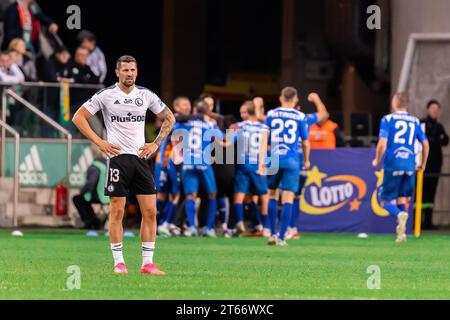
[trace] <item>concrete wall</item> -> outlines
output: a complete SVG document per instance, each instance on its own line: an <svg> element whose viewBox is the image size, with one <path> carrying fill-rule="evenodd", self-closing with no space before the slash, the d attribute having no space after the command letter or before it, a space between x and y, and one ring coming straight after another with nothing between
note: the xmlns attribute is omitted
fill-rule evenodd
<svg viewBox="0 0 450 320"><path fill-rule="evenodd" d="M392 28L391 57L391 78L394 91L397 88L403 61L409 35L416 32L450 32L450 21L449 17L450 7L450 0L434 0L430 1L424 0L391 0L391 24Z"/></svg>

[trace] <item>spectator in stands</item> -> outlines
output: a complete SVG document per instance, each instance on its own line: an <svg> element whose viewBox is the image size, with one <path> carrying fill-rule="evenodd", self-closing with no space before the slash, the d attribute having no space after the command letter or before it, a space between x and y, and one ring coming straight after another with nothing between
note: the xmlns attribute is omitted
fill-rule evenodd
<svg viewBox="0 0 450 320"><path fill-rule="evenodd" d="M81 84L99 84L99 77L95 75L91 69L88 64L89 51L85 48L81 47L78 47L75 53L74 61L71 70L71 75L75 82Z"/></svg>
<svg viewBox="0 0 450 320"><path fill-rule="evenodd" d="M0 82L11 84L18 84L24 82L25 78L24 75L17 64L15 64L11 56L9 51L4 51L0 53Z"/></svg>
<svg viewBox="0 0 450 320"><path fill-rule="evenodd" d="M43 56L38 59L38 75L39 79L45 82L73 81L71 72L71 68L72 64L70 62L71 55L66 47L59 47L51 57L47 60Z"/></svg>
<svg viewBox="0 0 450 320"><path fill-rule="evenodd" d="M107 66L106 62L105 57L102 51L97 45L97 39L95 35L89 31L84 30L79 33L78 38L81 44L81 46L89 51L89 55L88 57L87 64L98 78L100 83L103 83L106 77L107 73Z"/></svg>
<svg viewBox="0 0 450 320"><path fill-rule="evenodd" d="M73 202L84 224L84 229L92 229L97 230L102 227L100 222L93 209L92 204L100 204L105 205L109 204L109 198L104 195L105 178L107 174L106 171L106 161L103 155L99 149L94 147L92 150L94 155L95 160L87 170L86 183L82 188L79 195L73 197Z"/></svg>
<svg viewBox="0 0 450 320"><path fill-rule="evenodd" d="M345 147L345 140L342 132L339 128L338 124L329 119L328 120L320 122L311 126L310 129L310 141L311 149L336 149L336 147Z"/></svg>
<svg viewBox="0 0 450 320"><path fill-rule="evenodd" d="M441 108L441 103L435 100L431 100L427 105L427 117L421 120L422 126L423 126L430 145L430 151L426 169L425 171L424 186L426 186L423 191L424 222L423 227L425 229L436 229L432 222L433 209L435 196L439 180L439 175L442 171L443 157L442 147L449 145L449 138L442 124L438 122ZM426 176L431 174L435 176Z"/></svg>
<svg viewBox="0 0 450 320"><path fill-rule="evenodd" d="M26 46L24 41L19 38L14 38L10 43L8 49L10 53L11 58L16 65L20 68L25 77L25 81L37 81L37 72L35 64L32 58L31 53L26 51Z"/></svg>
<svg viewBox="0 0 450 320"><path fill-rule="evenodd" d="M45 26L50 33L56 34L58 31L58 25L49 17L45 15L34 0L18 0L13 3L5 10L4 19L4 38L2 46L3 49L7 48L12 39L17 38L22 38L25 42L27 49L34 54L38 52L40 48L39 43L39 36L41 29L41 25Z"/></svg>

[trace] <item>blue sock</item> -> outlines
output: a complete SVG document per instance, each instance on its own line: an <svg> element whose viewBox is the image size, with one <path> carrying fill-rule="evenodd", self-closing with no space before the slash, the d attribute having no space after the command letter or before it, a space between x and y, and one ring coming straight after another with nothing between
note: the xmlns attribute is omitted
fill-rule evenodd
<svg viewBox="0 0 450 320"><path fill-rule="evenodd" d="M165 222L169 223L169 224L173 223L174 213L175 213L177 208L177 204L170 202L170 206L171 205L168 211L167 212Z"/></svg>
<svg viewBox="0 0 450 320"><path fill-rule="evenodd" d="M265 229L270 229L270 219L268 213L266 216L262 215L263 227Z"/></svg>
<svg viewBox="0 0 450 320"><path fill-rule="evenodd" d="M165 206L165 201L164 201L157 199L156 203L157 207L157 209L158 213L162 213L163 210Z"/></svg>
<svg viewBox="0 0 450 320"><path fill-rule="evenodd" d="M269 219L270 223L271 235L274 236L276 235L277 225L278 205L278 201L274 199L270 199L269 201L268 210Z"/></svg>
<svg viewBox="0 0 450 320"><path fill-rule="evenodd" d="M164 208L163 214L161 222L164 223L164 222L168 222L169 218L170 211L173 209L173 203L169 201Z"/></svg>
<svg viewBox="0 0 450 320"><path fill-rule="evenodd" d="M398 206L391 203L387 201L386 201L383 206L383 208L387 211L393 216L397 217L401 211Z"/></svg>
<svg viewBox="0 0 450 320"><path fill-rule="evenodd" d="M280 234L279 236L280 240L284 240L286 232L290 222L292 213L292 204L288 203L284 203L283 206L281 215Z"/></svg>
<svg viewBox="0 0 450 320"><path fill-rule="evenodd" d="M195 226L195 201L193 200L187 200L185 204L185 207L188 224L189 227Z"/></svg>
<svg viewBox="0 0 450 320"><path fill-rule="evenodd" d="M233 207L234 207L234 212L236 220L236 223L243 222L244 218L243 215L244 209L244 205L241 203L235 203Z"/></svg>
<svg viewBox="0 0 450 320"><path fill-rule="evenodd" d="M217 200L215 199L210 199L208 200L207 213L207 229L209 230L214 229L216 215L217 209Z"/></svg>
<svg viewBox="0 0 450 320"><path fill-rule="evenodd" d="M297 223L299 218L300 213L299 206L299 199L295 199L293 204L292 213L290 221L289 227L293 228L297 227Z"/></svg>
<svg viewBox="0 0 450 320"><path fill-rule="evenodd" d="M262 222L261 221L259 209L258 205L257 205L253 202L252 201L249 205L249 208L251 215L253 218L257 223L259 226Z"/></svg>
<svg viewBox="0 0 450 320"><path fill-rule="evenodd" d="M404 212L408 211L406 209L406 205L404 204L399 204L401 205L397 205L399 209L403 212Z"/></svg>
<svg viewBox="0 0 450 320"><path fill-rule="evenodd" d="M225 224L227 221L227 215L225 198L221 198L217 200L217 203L219 211L220 220L221 224Z"/></svg>

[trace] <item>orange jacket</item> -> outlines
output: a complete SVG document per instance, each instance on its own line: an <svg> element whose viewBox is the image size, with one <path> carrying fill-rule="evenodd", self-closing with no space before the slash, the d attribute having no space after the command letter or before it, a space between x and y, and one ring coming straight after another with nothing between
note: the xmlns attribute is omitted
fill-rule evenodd
<svg viewBox="0 0 450 320"><path fill-rule="evenodd" d="M310 141L311 149L336 149L336 137L334 131L338 128L337 124L330 120L328 120L321 126L315 124L310 127Z"/></svg>

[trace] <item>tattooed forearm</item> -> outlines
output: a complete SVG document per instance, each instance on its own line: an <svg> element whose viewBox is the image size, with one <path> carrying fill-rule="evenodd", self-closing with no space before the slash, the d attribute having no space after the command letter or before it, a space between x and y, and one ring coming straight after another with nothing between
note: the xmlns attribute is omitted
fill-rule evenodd
<svg viewBox="0 0 450 320"><path fill-rule="evenodd" d="M163 121L159 134L155 140L154 143L160 146L165 139L170 133L176 121L174 116L171 110L167 107L165 107L163 111L159 114L157 116L159 119Z"/></svg>

